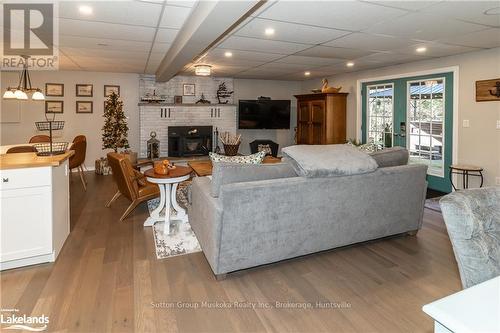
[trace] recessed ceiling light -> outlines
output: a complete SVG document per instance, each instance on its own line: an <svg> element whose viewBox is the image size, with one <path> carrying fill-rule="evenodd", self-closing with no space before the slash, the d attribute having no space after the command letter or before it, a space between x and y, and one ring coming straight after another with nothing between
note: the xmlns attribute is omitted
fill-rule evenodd
<svg viewBox="0 0 500 333"><path fill-rule="evenodd" d="M266 28L265 31L265 35L269 36L274 35L275 31L273 28Z"/></svg>
<svg viewBox="0 0 500 333"><path fill-rule="evenodd" d="M353 67L354 66L354 62L349 62L345 65L348 67Z"/></svg>
<svg viewBox="0 0 500 333"><path fill-rule="evenodd" d="M225 57L232 57L233 53L232 55L232 52L228 51L224 53Z"/></svg>
<svg viewBox="0 0 500 333"><path fill-rule="evenodd" d="M427 48L425 47L418 47L417 49L416 47L416 52L421 53L426 52L427 50Z"/></svg>
<svg viewBox="0 0 500 333"><path fill-rule="evenodd" d="M310 76L311 73L308 71L307 71L303 74L306 76Z"/></svg>
<svg viewBox="0 0 500 333"><path fill-rule="evenodd" d="M93 8L89 6L85 5L82 5L78 7L80 14L85 15L91 15L93 12Z"/></svg>

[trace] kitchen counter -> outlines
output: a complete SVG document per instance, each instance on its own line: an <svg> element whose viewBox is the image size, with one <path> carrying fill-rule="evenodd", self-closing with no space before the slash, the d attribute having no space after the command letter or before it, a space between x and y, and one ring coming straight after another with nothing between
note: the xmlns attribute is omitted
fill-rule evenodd
<svg viewBox="0 0 500 333"><path fill-rule="evenodd" d="M59 254L70 231L70 224L69 159L75 151L68 151L63 154L51 156L36 156L36 153L15 153L0 155L0 203L1 207L0 240L0 270L8 269L49 262L54 262ZM0 150L5 150L5 145Z"/></svg>
<svg viewBox="0 0 500 333"><path fill-rule="evenodd" d="M6 154L0 155L0 170L10 169L27 168L41 167L48 166L58 166L68 159L73 155L74 155L74 151L70 150L63 154L50 156L37 156L36 153L18 153Z"/></svg>

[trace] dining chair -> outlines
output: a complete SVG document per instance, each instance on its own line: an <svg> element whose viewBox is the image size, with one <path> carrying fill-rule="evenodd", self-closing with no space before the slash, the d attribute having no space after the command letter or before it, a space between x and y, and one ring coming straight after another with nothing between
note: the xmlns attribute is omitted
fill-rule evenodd
<svg viewBox="0 0 500 333"><path fill-rule="evenodd" d="M50 137L47 135L35 135L30 138L29 143L46 143L50 142Z"/></svg>
<svg viewBox="0 0 500 333"><path fill-rule="evenodd" d="M131 203L120 218L121 222L142 202L158 197L160 193L158 185L148 182L142 173L134 169L128 157L124 154L121 154L112 152L107 154L108 162L112 170L113 177L118 188L117 191L110 201L106 203L106 207L110 207L111 204L122 195L132 202Z"/></svg>
<svg viewBox="0 0 500 333"><path fill-rule="evenodd" d="M36 148L32 146L25 145L23 146L17 146L9 148L6 152L7 154L14 153L18 153L37 152Z"/></svg>
<svg viewBox="0 0 500 333"><path fill-rule="evenodd" d="M78 141L86 141L86 136L84 135L78 135L73 139L73 143L77 142Z"/></svg>
<svg viewBox="0 0 500 333"><path fill-rule="evenodd" d="M71 150L74 150L75 154L69 158L69 166L70 170L77 169L84 189L86 192L86 187L87 181L86 181L82 165L84 164L86 153L87 141L77 141L72 144Z"/></svg>

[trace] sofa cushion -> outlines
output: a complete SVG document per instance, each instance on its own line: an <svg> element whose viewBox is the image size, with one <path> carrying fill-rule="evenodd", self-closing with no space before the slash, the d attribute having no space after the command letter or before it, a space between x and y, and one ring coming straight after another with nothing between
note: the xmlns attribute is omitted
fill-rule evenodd
<svg viewBox="0 0 500 333"><path fill-rule="evenodd" d="M211 195L215 197L219 196L221 186L228 184L235 183L282 178L296 177L297 175L291 165L287 163L254 164L218 163L213 163Z"/></svg>
<svg viewBox="0 0 500 333"><path fill-rule="evenodd" d="M287 157L299 176L308 177L325 177L361 174L375 171L378 166L375 160L367 154L358 150L358 149L346 144L338 144L336 145L299 145L287 147L282 149L282 153Z"/></svg>
<svg viewBox="0 0 500 333"><path fill-rule="evenodd" d="M379 167L390 167L404 165L408 164L409 155L408 150L402 147L397 146L397 147L388 148L376 151L369 154L377 163Z"/></svg>
<svg viewBox="0 0 500 333"><path fill-rule="evenodd" d="M238 156L231 156L221 155L216 153L210 152L209 156L213 164L220 162L234 163L243 164L260 164L264 158L266 153L262 151L257 153L249 155L243 156L244 155Z"/></svg>

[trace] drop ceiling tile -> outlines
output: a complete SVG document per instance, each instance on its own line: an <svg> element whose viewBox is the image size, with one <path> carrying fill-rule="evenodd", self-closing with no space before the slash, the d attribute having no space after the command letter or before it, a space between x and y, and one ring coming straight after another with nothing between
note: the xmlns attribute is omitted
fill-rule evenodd
<svg viewBox="0 0 500 333"><path fill-rule="evenodd" d="M441 1L437 1L433 0L435 1L362 1L364 2L373 3L371 4L382 6L396 8L411 11L419 11L424 9L435 5L439 3Z"/></svg>
<svg viewBox="0 0 500 333"><path fill-rule="evenodd" d="M342 62L345 62L345 59L335 58L325 58L313 57L293 55L290 55L277 60L275 62L279 63L300 64L304 65L321 66L329 65Z"/></svg>
<svg viewBox="0 0 500 333"><path fill-rule="evenodd" d="M129 51L125 53L120 50L114 50L109 48L103 49L76 48L65 47L61 47L60 50L65 54L71 57L74 56L80 57L79 56L91 57L107 59L106 58L116 59L125 58L131 61L145 61L149 54L149 50L145 52Z"/></svg>
<svg viewBox="0 0 500 333"><path fill-rule="evenodd" d="M154 43L151 52L160 54L164 56L168 51L171 45L172 44L166 43Z"/></svg>
<svg viewBox="0 0 500 333"><path fill-rule="evenodd" d="M166 6L160 23L160 27L165 28L180 29L189 15L192 8L173 6Z"/></svg>
<svg viewBox="0 0 500 333"><path fill-rule="evenodd" d="M195 6L198 2L197 0L167 0L167 5L183 7L191 8Z"/></svg>
<svg viewBox="0 0 500 333"><path fill-rule="evenodd" d="M349 48L353 48L362 50L385 51L389 51L398 48L408 47L412 45L416 42L410 39L384 35L378 35L363 33L353 33L348 35L324 44L323 45L327 46Z"/></svg>
<svg viewBox="0 0 500 333"><path fill-rule="evenodd" d="M225 57L224 54L229 51L233 54L232 59L237 59L255 61L266 62L281 58L284 55L279 54L249 51L241 50L230 49L220 48L220 47L209 51L208 56L212 56L216 58L220 58Z"/></svg>
<svg viewBox="0 0 500 333"><path fill-rule="evenodd" d="M299 71L307 71L321 66L308 65L306 64L293 64L285 63L273 62L271 63L267 63L256 68L261 69L268 69L271 71L283 71L289 73Z"/></svg>
<svg viewBox="0 0 500 333"><path fill-rule="evenodd" d="M357 2L353 1L282 1L274 5L258 16L264 18L288 22L306 24L316 26L356 31L365 29L377 23L387 20L393 19L407 13L407 11L379 6L368 3Z"/></svg>
<svg viewBox="0 0 500 333"><path fill-rule="evenodd" d="M169 29L159 28L157 32L156 38L155 41L157 43L172 43L176 37L178 33L179 30L175 29Z"/></svg>
<svg viewBox="0 0 500 333"><path fill-rule="evenodd" d="M156 28L134 26L119 24L103 23L99 22L81 21L69 19L60 19L59 22L60 39L64 35L77 36L108 39L129 40L148 42L152 42Z"/></svg>
<svg viewBox="0 0 500 333"><path fill-rule="evenodd" d="M148 52L151 46L151 42L143 42L111 39L89 38L85 37L61 35L59 41L60 47L86 48L93 49L103 49L110 48L115 50L130 51L141 51Z"/></svg>
<svg viewBox="0 0 500 333"><path fill-rule="evenodd" d="M242 66L253 67L261 65L267 62L268 61L259 61L251 60L236 58L234 56L230 58L222 57L216 57L209 55L208 56L197 62L200 63L207 63L211 65L226 66Z"/></svg>
<svg viewBox="0 0 500 333"><path fill-rule="evenodd" d="M316 46L297 53L296 55L315 57L330 58L352 59L369 55L375 52L348 48L344 48L321 46Z"/></svg>
<svg viewBox="0 0 500 333"><path fill-rule="evenodd" d="M422 11L431 13L443 17L447 17L459 19L475 23L497 27L500 27L500 15L498 15L499 11L500 3L499 1L444 1ZM486 11L496 8L497 15L485 15Z"/></svg>
<svg viewBox="0 0 500 333"><path fill-rule="evenodd" d="M426 47L427 51L421 55L432 57L442 57L479 50L476 48L469 47L434 43L419 43L403 48L394 50L395 53L398 53L410 55L415 55L417 47Z"/></svg>
<svg viewBox="0 0 500 333"><path fill-rule="evenodd" d="M237 31L234 35L238 36L258 38L281 41L308 44L319 44L348 34L348 32L334 29L323 28L297 24L255 18ZM274 35L270 36L266 36L264 32L266 28L273 28L275 31Z"/></svg>
<svg viewBox="0 0 500 333"><path fill-rule="evenodd" d="M268 40L235 36L231 36L224 41L220 46L222 48L238 50L244 50L262 52L269 53L284 54L288 55L302 50L310 46L308 45L302 44Z"/></svg>
<svg viewBox="0 0 500 333"><path fill-rule="evenodd" d="M370 33L392 35L407 38L425 41L434 41L443 38L462 35L468 33L485 29L485 26L460 21L451 19L447 19L441 16L418 13L413 13L406 16L383 22L364 31Z"/></svg>
<svg viewBox="0 0 500 333"><path fill-rule="evenodd" d="M390 52L386 52L384 53L378 53L372 54L368 56L362 57L354 60L355 63L359 62L368 63L377 63L381 65L386 65L402 63L430 59L430 57L427 57L418 55L402 54Z"/></svg>
<svg viewBox="0 0 500 333"><path fill-rule="evenodd" d="M458 45L473 47L489 48L500 47L500 29L496 28L489 29L453 37L440 39L440 42L443 42Z"/></svg>
<svg viewBox="0 0 500 333"><path fill-rule="evenodd" d="M93 8L93 13L90 15L82 15L79 11L79 7L82 3L74 1L59 1L59 17L64 18L91 21L95 21L122 24L136 25L152 27L156 27L160 17L161 8L161 4L148 3L137 1L96 1L85 3Z"/></svg>

